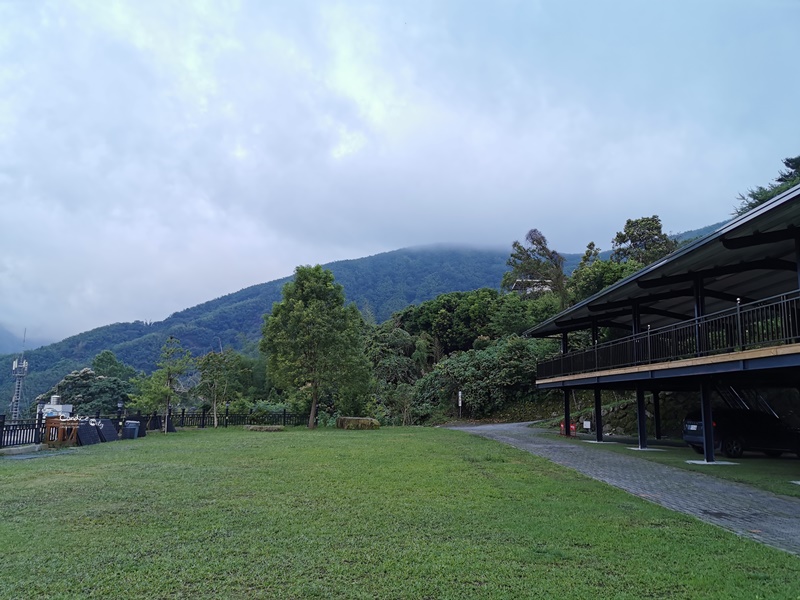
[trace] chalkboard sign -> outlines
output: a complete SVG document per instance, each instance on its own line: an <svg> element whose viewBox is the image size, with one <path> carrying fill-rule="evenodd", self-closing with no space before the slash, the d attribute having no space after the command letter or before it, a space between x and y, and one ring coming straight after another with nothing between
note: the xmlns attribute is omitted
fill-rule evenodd
<svg viewBox="0 0 800 600"><path fill-rule="evenodd" d="M103 426L97 425L98 433L101 441L106 442L117 441L118 437L118 432L112 420L108 419L101 419L98 423Z"/></svg>
<svg viewBox="0 0 800 600"><path fill-rule="evenodd" d="M88 422L84 421L79 424L77 433L78 441L81 446L90 445L100 443L100 439L96 427Z"/></svg>

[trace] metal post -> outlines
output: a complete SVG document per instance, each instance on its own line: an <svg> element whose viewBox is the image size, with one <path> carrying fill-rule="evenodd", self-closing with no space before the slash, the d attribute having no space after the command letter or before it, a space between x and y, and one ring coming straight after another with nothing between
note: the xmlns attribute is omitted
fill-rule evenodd
<svg viewBox="0 0 800 600"><path fill-rule="evenodd" d="M201 410L201 417L200 424L199 428L205 428L206 414L206 409L204 406Z"/></svg>
<svg viewBox="0 0 800 600"><path fill-rule="evenodd" d="M647 436L646 427L647 423L646 419L645 404L644 390L641 384L637 384L636 392L637 404L637 424L639 445L639 449L647 449Z"/></svg>
<svg viewBox="0 0 800 600"><path fill-rule="evenodd" d="M563 391L564 397L564 435L568 437L571 436L571 430L570 423L571 419L570 412L570 403L569 390L565 388Z"/></svg>
<svg viewBox="0 0 800 600"><path fill-rule="evenodd" d="M287 413L285 407L283 410L283 426L286 426L287 420Z"/></svg>
<svg viewBox="0 0 800 600"><path fill-rule="evenodd" d="M43 415L44 402L39 402L37 406L37 411L36 428L34 438L34 444L41 444L42 419Z"/></svg>
<svg viewBox="0 0 800 600"><path fill-rule="evenodd" d="M654 414L655 430L655 436L657 440L660 440L662 436L661 427L660 402L660 391L654 391L653 394Z"/></svg>
<svg viewBox="0 0 800 600"><path fill-rule="evenodd" d="M739 351L744 350L743 341L742 329L741 314L741 298L737 298L736 303L736 311L737 333L737 347Z"/></svg>
<svg viewBox="0 0 800 600"><path fill-rule="evenodd" d="M180 426L183 427L185 426L185 414L186 410L185 407L182 407L181 411L180 422Z"/></svg>
<svg viewBox="0 0 800 600"><path fill-rule="evenodd" d="M4 448L4 434L5 420L5 416L4 414L0 414L0 448Z"/></svg>
<svg viewBox="0 0 800 600"><path fill-rule="evenodd" d="M117 422L118 426L117 433L117 439L121 438L123 435L123 430L124 424L122 418L123 404L123 400L118 400L117 405Z"/></svg>
<svg viewBox="0 0 800 600"><path fill-rule="evenodd" d="M602 407L601 403L602 397L602 392L600 387L595 387L594 392L595 417L596 437L596 442L603 442L603 428Z"/></svg>
<svg viewBox="0 0 800 600"><path fill-rule="evenodd" d="M704 447L704 456L706 462L715 462L714 451L714 442L713 419L711 405L711 395L707 381L701 384L701 409L703 425Z"/></svg>
<svg viewBox="0 0 800 600"><path fill-rule="evenodd" d="M226 402L225 413L224 423L224 427L226 428L228 427L229 411L229 403Z"/></svg>

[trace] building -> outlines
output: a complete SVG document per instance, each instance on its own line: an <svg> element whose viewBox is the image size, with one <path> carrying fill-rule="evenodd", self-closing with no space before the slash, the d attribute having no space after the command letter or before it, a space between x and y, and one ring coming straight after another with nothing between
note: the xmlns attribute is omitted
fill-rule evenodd
<svg viewBox="0 0 800 600"><path fill-rule="evenodd" d="M599 421L603 390L636 390L639 446L647 447L645 393L653 393L656 425L658 432L660 394L668 390L697 390L704 423L706 461L714 461L712 420L711 394L714 389L730 387L734 389L766 387L798 388L800 369L800 186L796 186L726 225L525 332L530 337L557 337L561 340L561 353L537 365L537 388L564 390L565 423L570 423L569 392L574 389L594 390L596 417ZM570 333L583 330L589 333L590 347L570 348ZM600 342L600 331L612 331L613 340ZM596 423L598 441L602 440L602 422Z"/></svg>

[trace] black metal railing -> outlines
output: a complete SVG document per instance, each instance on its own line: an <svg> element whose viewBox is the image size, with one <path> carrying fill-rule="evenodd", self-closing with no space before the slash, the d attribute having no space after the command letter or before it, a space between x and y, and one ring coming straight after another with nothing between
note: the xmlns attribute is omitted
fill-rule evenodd
<svg viewBox="0 0 800 600"><path fill-rule="evenodd" d="M37 438L37 420L33 419L19 420L15 422L5 422L5 415L0 415L0 447L14 446L38 443L40 438Z"/></svg>
<svg viewBox="0 0 800 600"><path fill-rule="evenodd" d="M589 348L558 355L537 364L537 380L604 370L667 362L800 342L800 290L790 293L746 304L737 303L736 307L708 315L593 346Z"/></svg>
<svg viewBox="0 0 800 600"><path fill-rule="evenodd" d="M248 413L233 413L226 410L218 412L218 426L269 425L300 426L308 424L308 414L291 412L286 410L267 413L254 412ZM0 447L18 446L38 443L46 438L44 419L30 419L7 422L4 415L0 414ZM178 411L169 411L169 420L176 427L211 428L214 424L212 411L188 411L182 409ZM123 415L122 420L144 422L147 429L161 429L163 421L163 413L141 414L141 413ZM120 419L120 415L109 415L101 417L109 419L116 424ZM99 414L92 417L99 419Z"/></svg>

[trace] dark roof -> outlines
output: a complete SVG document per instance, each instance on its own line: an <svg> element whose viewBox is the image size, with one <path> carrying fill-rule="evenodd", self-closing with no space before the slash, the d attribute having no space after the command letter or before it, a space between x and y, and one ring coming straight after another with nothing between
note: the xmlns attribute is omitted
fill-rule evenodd
<svg viewBox="0 0 800 600"><path fill-rule="evenodd" d="M743 303L775 296L798 289L798 253L800 233L800 184L724 225L714 232L699 239L525 332L527 336L542 337L591 327L593 322L600 326L631 327L634 303L639 305L641 327L657 328L695 317L694 280L701 278L705 292L705 315L735 306L738 297Z"/></svg>

